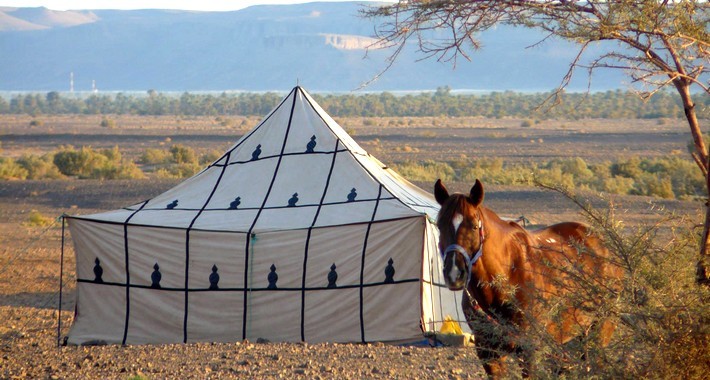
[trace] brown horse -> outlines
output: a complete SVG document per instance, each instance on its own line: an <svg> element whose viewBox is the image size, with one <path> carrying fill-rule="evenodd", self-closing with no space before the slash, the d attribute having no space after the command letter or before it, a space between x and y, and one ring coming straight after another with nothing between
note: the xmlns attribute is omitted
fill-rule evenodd
<svg viewBox="0 0 710 380"><path fill-rule="evenodd" d="M482 206L484 195L483 185L477 179L469 194L450 194L439 179L435 185L435 198L441 206L437 221L440 234L439 246L444 261L443 272L446 284L450 290L465 290L463 294L463 310L476 339L477 352L489 377L498 378L506 373L506 356L513 354L519 357L524 376L529 376L531 369L531 356L535 351L534 345L524 335L535 327L557 343L564 344L576 337L594 331L603 346L607 344L616 325L608 319L594 320L591 315L599 303L585 301L573 302L574 297L567 297L565 301L560 301L565 294L580 288L574 281L586 275L606 287L620 277L618 268L609 262L609 253L598 237L592 234L586 225L574 222L559 223L543 229L530 232L514 222L503 220L491 210ZM553 302L558 313L549 313ZM609 294L615 293L612 286Z"/></svg>

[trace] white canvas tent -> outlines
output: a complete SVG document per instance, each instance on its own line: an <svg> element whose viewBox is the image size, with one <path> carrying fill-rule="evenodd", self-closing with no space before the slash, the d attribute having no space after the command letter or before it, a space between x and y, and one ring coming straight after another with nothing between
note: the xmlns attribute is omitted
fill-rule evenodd
<svg viewBox="0 0 710 380"><path fill-rule="evenodd" d="M262 122L207 168L157 197L119 210L89 215L67 217L76 252L77 292L77 313L68 337L69 344L98 342L130 344L223 341L264 338L271 341L354 342L422 340L422 332L437 331L445 314L461 321L460 294L454 294L441 285L436 228L432 222L439 208L430 195L408 182L368 154L301 88L296 86Z"/></svg>

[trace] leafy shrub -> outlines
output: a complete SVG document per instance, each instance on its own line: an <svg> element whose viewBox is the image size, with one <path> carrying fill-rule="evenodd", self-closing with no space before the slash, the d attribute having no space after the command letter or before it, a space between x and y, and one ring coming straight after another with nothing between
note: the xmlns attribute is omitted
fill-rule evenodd
<svg viewBox="0 0 710 380"><path fill-rule="evenodd" d="M205 165L210 164L216 161L222 157L223 153L223 152L216 150L212 150L202 155L199 160L200 165Z"/></svg>
<svg viewBox="0 0 710 380"><path fill-rule="evenodd" d="M22 180L27 178L28 174L27 170L17 163L14 159L7 157L0 157L0 179L7 180Z"/></svg>
<svg viewBox="0 0 710 380"><path fill-rule="evenodd" d="M31 155L25 154L17 160L18 164L28 172L26 179L31 179L35 180L40 179L54 179L63 178L62 174L54 163L52 154L46 154L42 156Z"/></svg>
<svg viewBox="0 0 710 380"><path fill-rule="evenodd" d="M116 128L116 124L115 120L105 117L103 117L100 123L100 126L106 128L112 129Z"/></svg>
<svg viewBox="0 0 710 380"><path fill-rule="evenodd" d="M172 161L173 157L171 153L165 150L152 148L147 148L139 158L139 162L143 164L154 165L166 164Z"/></svg>
<svg viewBox="0 0 710 380"><path fill-rule="evenodd" d="M199 172L202 168L199 164L193 163L183 163L181 164L176 164L156 170L153 174L158 178L185 178L190 177Z"/></svg>
<svg viewBox="0 0 710 380"><path fill-rule="evenodd" d="M625 273L618 288L610 287L607 281L599 281L598 274L571 270L575 280L568 285L575 290L567 295L552 299L552 304L561 305L570 303L596 305L587 309L596 319L610 319L618 324L609 346L601 346L593 334L583 337L572 344L558 345L543 328L533 329L526 339L539 345L537 352L548 353L556 359L548 360L541 356L536 357L533 378L557 378L560 358L564 360L565 378L705 378L707 371L707 359L710 355L710 330L707 323L710 317L707 301L710 297L710 288L695 283L695 263L698 259L699 241L692 220L656 213L655 221L635 228L625 228L621 220L615 219L615 215L624 215L611 208L592 209L589 201L577 199L572 193L556 188L579 205L589 224L600 235L612 254L611 260Z"/></svg>
<svg viewBox="0 0 710 380"><path fill-rule="evenodd" d="M121 155L117 147L98 152L89 147L83 147L77 150L72 147L64 147L54 155L54 163L62 174L70 176L76 176L80 178L107 179L119 179L144 178L143 172L131 161L123 160Z"/></svg>
<svg viewBox="0 0 710 380"><path fill-rule="evenodd" d="M170 151L171 155L172 153L173 161L178 164L193 164L198 162L197 154L195 152L192 148L179 144L171 145Z"/></svg>
<svg viewBox="0 0 710 380"><path fill-rule="evenodd" d="M36 210L32 210L29 215L26 223L23 224L33 227L42 227L52 225L55 221L53 218L45 216L41 213Z"/></svg>
<svg viewBox="0 0 710 380"><path fill-rule="evenodd" d="M432 182L440 178L443 180L451 180L454 178L455 172L453 168L446 163L432 161L431 159L420 163L410 162L406 162L399 164L395 164L392 168L401 175L411 180L420 181Z"/></svg>
<svg viewBox="0 0 710 380"><path fill-rule="evenodd" d="M42 120L36 119L32 119L29 124L30 127L40 127L44 125L44 123Z"/></svg>
<svg viewBox="0 0 710 380"><path fill-rule="evenodd" d="M703 177L693 162L676 156L650 159L632 158L611 163L605 162L589 165L582 158L564 159L556 159L543 163L508 163L499 158L463 159L446 163L436 163L432 161L398 163L392 167L409 180L429 182L438 178L472 183L477 178L491 184L511 185L532 183L533 179L544 183L560 185L568 189L578 189L600 191L618 194L643 195L671 199L676 197L686 199L702 198L705 190Z"/></svg>

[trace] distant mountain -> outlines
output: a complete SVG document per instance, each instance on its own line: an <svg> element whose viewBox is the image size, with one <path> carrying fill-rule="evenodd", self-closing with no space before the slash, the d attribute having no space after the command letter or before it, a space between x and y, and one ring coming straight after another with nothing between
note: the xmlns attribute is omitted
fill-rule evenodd
<svg viewBox="0 0 710 380"><path fill-rule="evenodd" d="M0 31L28 31L44 29L70 27L95 22L99 20L97 16L91 12L67 11L54 11L43 7L37 8L20 8L0 7Z"/></svg>
<svg viewBox="0 0 710 380"><path fill-rule="evenodd" d="M0 91L68 91L71 72L75 91L90 91L94 80L99 91L145 91L151 88L160 91L286 90L299 83L312 91L350 91L373 78L386 67L387 50L364 50L373 43L374 21L359 17L360 2L321 2L295 5L264 5L231 12L207 12L156 10L120 11L116 10L58 11L41 8L16 8L0 7ZM558 85L576 51L572 44L553 39L533 48L526 48L543 37L529 30L500 27L483 35L484 48L472 55L472 62L460 59L455 67L432 59L422 60L423 56L410 49L403 53L391 69L365 89L372 91L418 90L449 86L453 89L539 91L547 91ZM622 73L610 71L592 79L593 89L602 90L622 87ZM582 72L571 90L587 89L587 76Z"/></svg>

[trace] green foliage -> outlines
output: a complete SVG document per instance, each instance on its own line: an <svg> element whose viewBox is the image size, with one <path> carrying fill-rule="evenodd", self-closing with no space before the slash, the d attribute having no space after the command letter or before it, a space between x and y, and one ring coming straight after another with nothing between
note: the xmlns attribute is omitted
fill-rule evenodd
<svg viewBox="0 0 710 380"><path fill-rule="evenodd" d="M394 169L409 180L430 182L439 178L470 183L479 178L486 183L505 185L530 184L534 180L571 189L602 191L616 194L643 195L662 198L698 199L704 196L704 184L702 176L692 161L676 156L650 159L635 157L612 163L608 162L590 165L580 158L564 159L556 159L542 163L508 163L499 158L487 158L474 160L464 159L447 163L421 162L406 162L393 165Z"/></svg>
<svg viewBox="0 0 710 380"><path fill-rule="evenodd" d="M25 169L13 159L8 157L0 157L0 179L5 180L23 180L27 178L28 174L27 170Z"/></svg>
<svg viewBox="0 0 710 380"><path fill-rule="evenodd" d="M44 123L42 120L36 119L32 119L29 124L30 127L40 127L44 125Z"/></svg>
<svg viewBox="0 0 710 380"><path fill-rule="evenodd" d="M116 128L116 123L114 119L110 119L106 117L103 117L100 123L100 126L106 128L112 129Z"/></svg>
<svg viewBox="0 0 710 380"><path fill-rule="evenodd" d="M371 117L392 116L396 117L417 116L480 116L492 118L515 117L527 119L520 126L531 126L538 119L567 118L575 119L588 118L684 118L684 112L676 95L668 92L660 92L646 102L633 93L619 90L586 94L572 93L562 94L562 103L551 109L541 110L535 109L551 94L547 93L526 94L509 91L486 94L452 94L450 88L443 86L432 92L396 96L388 92L353 95L314 95L315 100L334 117L354 116ZM37 94L16 95L5 108L0 103L0 113L23 114L105 114L176 115L246 115L263 116L277 105L282 95L273 93L251 93L214 95L185 93L178 97L158 93L152 89L144 96L124 95L92 95L87 98L62 97L58 92L51 92L42 97ZM710 119L710 107L701 107L710 103L710 96L706 93L694 94L698 118ZM216 121L222 126L234 126L229 118L217 117ZM103 118L102 126L112 128L111 119ZM365 126L374 125L373 120L365 119Z"/></svg>
<svg viewBox="0 0 710 380"><path fill-rule="evenodd" d="M32 210L29 215L27 220L24 224L31 227L44 227L52 225L55 221L53 218L45 216L37 210Z"/></svg>
<svg viewBox="0 0 710 380"><path fill-rule="evenodd" d="M453 168L446 163L437 162L430 160L419 163L411 162L406 162L399 164L392 165L392 169L404 177L413 180L432 182L439 178L443 180L451 180L454 178L455 172Z"/></svg>
<svg viewBox="0 0 710 380"><path fill-rule="evenodd" d="M548 361L538 356L535 378L552 378L559 367L559 359L563 358L566 378L704 378L707 372L707 359L710 355L710 330L707 323L710 317L707 301L710 297L710 288L695 284L695 264L697 260L698 240L693 221L653 211L655 222L628 229L615 215L623 215L612 208L594 209L588 201L578 199L571 193L558 189L579 205L588 222L596 232L600 234L612 254L611 260L623 273L622 281L615 287L613 282L600 281L599 274L570 269L575 279L570 285L570 294L552 299L551 304L580 304L595 305L586 310L597 320L608 319L618 324L609 346L602 346L593 332L572 344L561 346L553 341L543 328L534 330L528 339L540 345L538 351L550 354L557 360Z"/></svg>
<svg viewBox="0 0 710 380"><path fill-rule="evenodd" d="M200 157L199 161L200 165L205 165L210 164L216 161L222 157L223 154L224 153L218 150L210 150L210 151L200 156Z"/></svg>
<svg viewBox="0 0 710 380"><path fill-rule="evenodd" d="M157 165L166 164L172 161L172 154L166 150L151 148L147 148L140 157L139 160L140 163L150 165Z"/></svg>
<svg viewBox="0 0 710 380"><path fill-rule="evenodd" d="M178 164L194 164L198 162L197 154L195 152L192 148L180 144L176 144L170 147L170 152L174 162Z"/></svg>
<svg viewBox="0 0 710 380"><path fill-rule="evenodd" d="M81 178L104 179L121 179L144 178L143 172L131 161L123 160L117 147L98 152L89 147L83 147L78 150L70 146L62 148L54 156L54 163L61 173L68 176L75 176Z"/></svg>
<svg viewBox="0 0 710 380"><path fill-rule="evenodd" d="M27 171L26 179L38 180L39 179L58 179L63 177L62 174L53 162L53 154L46 154L41 156L25 154L16 161L21 167Z"/></svg>

